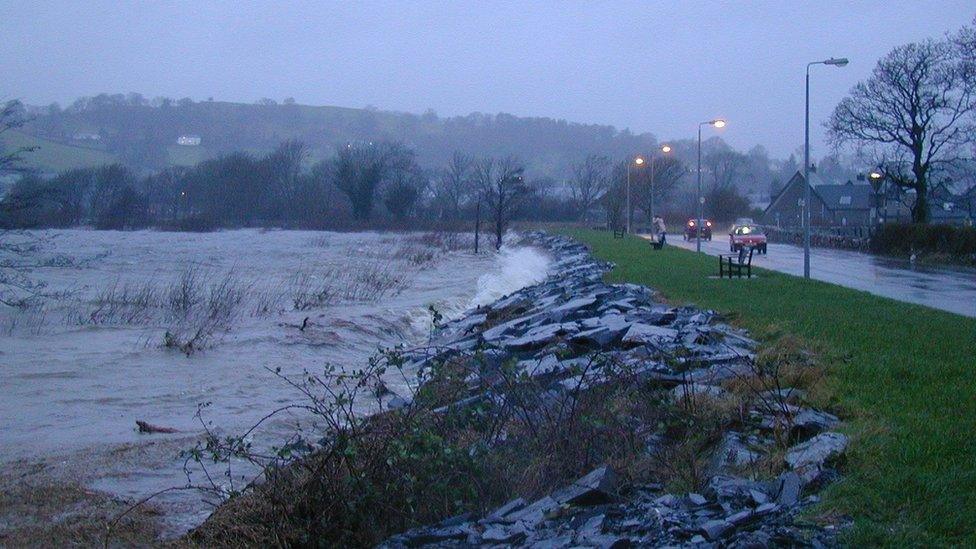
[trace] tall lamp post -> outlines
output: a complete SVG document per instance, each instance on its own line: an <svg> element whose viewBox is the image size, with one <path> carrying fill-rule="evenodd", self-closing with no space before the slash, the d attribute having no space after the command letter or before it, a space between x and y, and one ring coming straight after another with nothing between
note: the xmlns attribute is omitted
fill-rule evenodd
<svg viewBox="0 0 976 549"><path fill-rule="evenodd" d="M628 161L627 168L626 202L625 206L626 208L626 231L629 235L631 232L631 165L633 164L640 168L644 163L644 158L638 156L633 159L633 162Z"/></svg>
<svg viewBox="0 0 976 549"><path fill-rule="evenodd" d="M650 216L652 223L655 216L655 157L653 154L650 160L651 169L650 188ZM669 145L663 145L661 148L661 152L665 154L670 153L672 149Z"/></svg>
<svg viewBox="0 0 976 549"><path fill-rule="evenodd" d="M876 195L876 207L878 222L883 225L886 221L887 211L886 197L884 193L884 174L879 170L872 170L868 176ZM884 200L884 217L882 218L881 210L882 208L882 200Z"/></svg>
<svg viewBox="0 0 976 549"><path fill-rule="evenodd" d="M830 58L823 61L809 62L806 67L805 94L805 130L804 153L804 166L803 173L805 186L803 223L804 229L804 278L810 278L810 246L811 218L812 186L809 180L809 168L810 164L809 153L809 108L810 86L810 67L819 64L830 65L838 67L846 66L850 61L846 58Z"/></svg>
<svg viewBox="0 0 976 549"><path fill-rule="evenodd" d="M698 203L696 233L696 251L701 253L701 229L703 218L703 207L704 199L702 195L702 177L701 160L702 126L709 125L718 128L722 128L726 125L726 121L722 119L715 119L708 121L699 123L698 130L697 170L697 201Z"/></svg>

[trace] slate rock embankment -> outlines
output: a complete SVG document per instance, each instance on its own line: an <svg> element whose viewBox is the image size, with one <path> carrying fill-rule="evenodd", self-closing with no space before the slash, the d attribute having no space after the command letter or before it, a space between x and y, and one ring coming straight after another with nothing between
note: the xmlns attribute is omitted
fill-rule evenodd
<svg viewBox="0 0 976 549"><path fill-rule="evenodd" d="M625 486L610 465L601 466L557 490L528 501L518 497L481 517L463 515L398 534L384 542L383 547L454 547L485 546L541 547L714 546L750 547L833 545L835 529L810 525L797 518L803 508L818 501L816 490L835 475L833 465L844 454L848 438L835 430L841 420L830 414L804 405L805 394L800 389L780 388L760 394L748 412L756 427L747 432L727 431L715 449L703 493L667 493L661 485ZM414 366L422 369L431 361L479 355L480 367L468 377L470 392L443 410L496 398L500 365L514 363L517 371L537 382L541 402L559 402L602 382L596 356L609 357L617 364L624 364L636 383L657 384L674 399L723 396L722 383L754 372L758 344L746 333L723 322L714 311L668 306L645 286L602 282L613 265L595 260L584 246L566 237L532 233L525 238L554 256L549 278L475 310L439 328L429 350L408 357ZM781 459L784 472L773 479L741 474L742 467L771 454L770 432L787 421L793 442ZM398 397L397 406L409 405L409 400Z"/></svg>

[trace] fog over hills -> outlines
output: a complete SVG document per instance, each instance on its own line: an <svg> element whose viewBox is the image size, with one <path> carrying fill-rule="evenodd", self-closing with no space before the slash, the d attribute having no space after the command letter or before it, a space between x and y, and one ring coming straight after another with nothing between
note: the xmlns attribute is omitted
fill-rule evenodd
<svg viewBox="0 0 976 549"><path fill-rule="evenodd" d="M94 154L101 163L108 156L135 169L156 169L170 165L188 165L217 155L236 151L267 152L286 139L299 139L310 147L312 161L331 156L336 145L359 141L399 141L417 151L419 164L432 167L446 163L454 149L478 156L520 155L535 174L563 177L571 164L593 152L614 157L652 148L658 141L652 134L635 135L608 125L582 124L547 118L526 118L503 114L473 113L464 117L441 118L431 110L421 115L364 108L300 105L289 99L281 103L266 99L250 104L224 102L158 99L149 102L137 93L84 97L64 109L57 105L30 108L34 119L22 129L24 134L45 140L32 161L36 167L48 171L68 167L43 150L60 144L91 150L90 154L78 154L77 162L84 165ZM180 137L197 137L201 140L185 140L179 145Z"/></svg>

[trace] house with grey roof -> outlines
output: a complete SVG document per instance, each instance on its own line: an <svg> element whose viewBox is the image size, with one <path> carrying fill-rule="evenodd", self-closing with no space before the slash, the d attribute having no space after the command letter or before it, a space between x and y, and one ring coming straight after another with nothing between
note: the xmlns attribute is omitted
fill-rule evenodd
<svg viewBox="0 0 976 549"><path fill-rule="evenodd" d="M821 227L867 226L876 222L876 198L873 188L868 184L850 181L842 184L834 184L826 182L816 172L811 172L812 192L811 225ZM797 172L776 196L775 195L765 210L761 220L763 224L786 228L802 227L802 215L806 186L802 173Z"/></svg>

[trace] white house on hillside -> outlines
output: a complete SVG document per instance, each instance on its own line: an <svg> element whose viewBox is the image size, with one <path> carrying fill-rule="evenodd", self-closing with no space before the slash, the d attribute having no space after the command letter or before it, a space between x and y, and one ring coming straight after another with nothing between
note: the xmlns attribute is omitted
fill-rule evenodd
<svg viewBox="0 0 976 549"><path fill-rule="evenodd" d="M199 146L201 143L201 138L199 135L191 134L186 134L180 136L177 140L177 145L190 146Z"/></svg>

